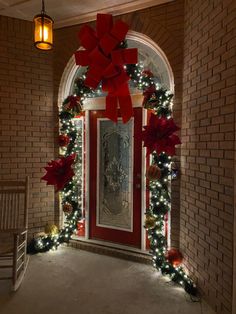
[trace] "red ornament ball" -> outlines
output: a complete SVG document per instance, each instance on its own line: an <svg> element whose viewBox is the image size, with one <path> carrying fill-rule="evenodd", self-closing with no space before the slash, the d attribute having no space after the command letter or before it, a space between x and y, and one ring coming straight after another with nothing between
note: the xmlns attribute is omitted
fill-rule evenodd
<svg viewBox="0 0 236 314"><path fill-rule="evenodd" d="M63 134L60 134L58 139L59 145L60 147L64 147L68 145L70 141L70 139L67 135Z"/></svg>
<svg viewBox="0 0 236 314"><path fill-rule="evenodd" d="M85 220L83 219L81 220L77 223L77 235L81 237L81 236L85 236Z"/></svg>
<svg viewBox="0 0 236 314"><path fill-rule="evenodd" d="M69 203L64 203L63 206L63 212L66 214L71 214L73 210L73 206Z"/></svg>
<svg viewBox="0 0 236 314"><path fill-rule="evenodd" d="M149 167L146 172L146 177L150 180L157 180L161 178L161 170L158 166L154 165L153 165L149 166Z"/></svg>
<svg viewBox="0 0 236 314"><path fill-rule="evenodd" d="M174 266L178 266L182 263L183 259L183 257L180 251L176 249L173 248L169 250L168 251L166 255L166 259Z"/></svg>

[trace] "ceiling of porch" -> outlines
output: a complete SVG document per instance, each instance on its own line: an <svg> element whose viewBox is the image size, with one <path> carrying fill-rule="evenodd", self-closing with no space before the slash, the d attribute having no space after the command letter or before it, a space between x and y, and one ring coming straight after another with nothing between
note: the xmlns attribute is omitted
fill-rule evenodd
<svg viewBox="0 0 236 314"><path fill-rule="evenodd" d="M96 13L112 13L113 15L117 15L130 12L165 3L170 2L175 0L98 0L59 0L46 0L45 3L47 14L53 18L55 22L55 28L59 28L72 25L88 22L96 19ZM41 0L0 0L0 15L2 15L31 21L35 15L40 13L41 9Z"/></svg>

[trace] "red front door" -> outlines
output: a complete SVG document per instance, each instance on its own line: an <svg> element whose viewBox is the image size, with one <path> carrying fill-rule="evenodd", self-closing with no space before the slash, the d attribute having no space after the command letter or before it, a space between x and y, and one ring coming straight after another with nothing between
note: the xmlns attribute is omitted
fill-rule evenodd
<svg viewBox="0 0 236 314"><path fill-rule="evenodd" d="M142 143L140 135L142 130L142 108L134 108L134 116L127 124L123 124L120 118L117 124L109 120L104 118L104 110L90 111L89 116L90 142L89 148L90 152L89 197L89 237L93 239L105 241L141 248L141 169Z"/></svg>

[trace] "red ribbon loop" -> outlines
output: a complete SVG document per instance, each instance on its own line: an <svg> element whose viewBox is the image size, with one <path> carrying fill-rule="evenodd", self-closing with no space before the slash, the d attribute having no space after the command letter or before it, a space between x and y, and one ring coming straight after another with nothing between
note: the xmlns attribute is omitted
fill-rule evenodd
<svg viewBox="0 0 236 314"><path fill-rule="evenodd" d="M95 31L89 26L85 25L86 26L82 27L79 33L79 38L82 46L86 49L90 51L90 50L94 49L97 45L97 40Z"/></svg>

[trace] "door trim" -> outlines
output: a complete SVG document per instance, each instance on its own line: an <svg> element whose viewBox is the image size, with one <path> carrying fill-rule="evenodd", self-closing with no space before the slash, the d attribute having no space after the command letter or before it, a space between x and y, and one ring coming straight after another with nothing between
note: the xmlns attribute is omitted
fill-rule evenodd
<svg viewBox="0 0 236 314"><path fill-rule="evenodd" d="M146 147L142 146L141 163L142 172L141 173L142 178L141 185L141 229L142 227L141 234L141 249L144 251L146 251L146 243L147 233L145 228L144 227L145 222L146 202L146 175L145 177L146 171ZM142 126L145 126L147 123L147 110L143 110L142 115Z"/></svg>
<svg viewBox="0 0 236 314"><path fill-rule="evenodd" d="M89 213L89 209L90 205L89 202L90 198L89 187L90 167L89 168L90 163L90 159L89 142L90 136L89 132L90 128L89 121L89 112L87 109L85 112L85 123L84 127L85 137L85 142L84 161L85 161L84 168L86 169L85 174L85 197L84 195L85 203L85 239L88 240L89 240L89 218L90 220Z"/></svg>
<svg viewBox="0 0 236 314"><path fill-rule="evenodd" d="M98 97L94 98L89 98L85 99L83 104L83 108L85 111L90 110L105 110L106 108L106 97ZM141 93L137 93L139 94L135 94L131 95L132 102L133 106L133 108L138 108L142 107L143 98L143 94ZM96 102L95 100L96 98Z"/></svg>

